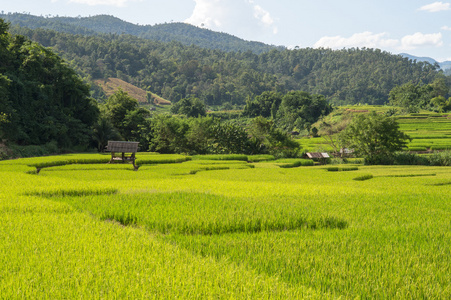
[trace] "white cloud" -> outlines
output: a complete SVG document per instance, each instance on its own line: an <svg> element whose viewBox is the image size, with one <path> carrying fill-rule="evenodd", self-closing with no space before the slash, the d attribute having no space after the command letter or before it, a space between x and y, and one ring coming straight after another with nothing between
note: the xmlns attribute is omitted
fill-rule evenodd
<svg viewBox="0 0 451 300"><path fill-rule="evenodd" d="M327 37L328 36L322 38L314 44L314 48L329 48L336 49L358 47L389 49L406 50L410 50L422 47L439 47L443 46L442 33L425 34L418 32L414 34L403 36L400 40L387 38L387 33L380 33L374 34L371 32L364 32L362 33L357 33L347 38L341 36Z"/></svg>
<svg viewBox="0 0 451 300"><path fill-rule="evenodd" d="M141 1L143 0L69 0L70 3L73 3L86 4L90 6L102 5L113 6L122 7L126 6L127 2L132 2ZM54 1L56 0L51 0Z"/></svg>
<svg viewBox="0 0 451 300"><path fill-rule="evenodd" d="M224 6L221 0L195 0L196 4L194 10L192 14L185 22L198 26L205 26L209 28L221 27L223 23L224 19L226 19L228 15L227 7Z"/></svg>
<svg viewBox="0 0 451 300"><path fill-rule="evenodd" d="M440 33L429 34L425 34L418 32L412 35L410 35L404 36L401 40L401 44L400 49L404 50L408 50L415 49L415 48L428 46L435 47L439 47L443 45L442 34Z"/></svg>
<svg viewBox="0 0 451 300"><path fill-rule="evenodd" d="M442 30L451 31L451 27L447 26L445 26L441 27Z"/></svg>
<svg viewBox="0 0 451 300"><path fill-rule="evenodd" d="M269 12L264 9L259 5L254 4L253 0L249 0L249 3L253 5L254 15L254 17L260 21L265 27L272 27L272 26L275 22ZM273 27L273 33L276 34L278 30L277 27Z"/></svg>
<svg viewBox="0 0 451 300"><path fill-rule="evenodd" d="M391 48L396 46L399 42L396 40L387 38L387 33L381 33L373 34L372 32L366 31L367 32L357 33L348 38L340 36L328 37L327 36L322 38L314 44L314 48L330 48L334 49L347 48L357 47L378 48Z"/></svg>
<svg viewBox="0 0 451 300"><path fill-rule="evenodd" d="M193 0L196 4L192 14L185 22L198 26L203 26L210 29L224 31L239 35L249 33L248 36L254 33L271 31L273 33L277 33L277 28L275 25L275 21L271 14L259 5L255 3L255 0Z"/></svg>
<svg viewBox="0 0 451 300"><path fill-rule="evenodd" d="M430 4L422 6L419 10L424 11L433 12L437 12L451 10L451 4L449 3L439 2L435 2Z"/></svg>

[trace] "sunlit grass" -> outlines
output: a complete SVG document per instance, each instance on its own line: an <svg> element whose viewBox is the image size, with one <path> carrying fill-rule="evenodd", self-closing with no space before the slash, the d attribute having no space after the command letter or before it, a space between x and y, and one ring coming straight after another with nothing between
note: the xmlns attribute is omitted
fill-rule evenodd
<svg viewBox="0 0 451 300"><path fill-rule="evenodd" d="M4 184L0 192L0 298L12 299L23 298L75 299L82 298L175 298L294 299L311 298L447 299L451 297L451 256L451 206L450 199L451 167L393 166L346 166L347 172L327 172L328 166L305 166L297 168L279 168L280 160L250 164L246 161L200 159L177 162L178 156L147 154L138 157L169 163L143 164L136 173L128 164L72 164L43 168L39 175L26 173L35 168L28 165L78 158L93 159L102 155L96 154L92 156L74 155L24 159L0 162L0 175ZM372 176L370 180L358 181L354 178Z"/></svg>

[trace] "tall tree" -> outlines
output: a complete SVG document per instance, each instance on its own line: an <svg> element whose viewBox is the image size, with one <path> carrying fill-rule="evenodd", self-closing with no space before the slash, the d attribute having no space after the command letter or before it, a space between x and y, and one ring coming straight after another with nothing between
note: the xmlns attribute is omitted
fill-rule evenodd
<svg viewBox="0 0 451 300"><path fill-rule="evenodd" d="M340 138L342 145L354 150L357 154L365 157L367 163L374 164L384 161L387 157L391 157L395 151L399 151L406 145L406 141L411 138L407 135L399 130L399 126L396 120L390 117L389 117L373 112L367 115L363 114L355 116L346 128L340 134Z"/></svg>

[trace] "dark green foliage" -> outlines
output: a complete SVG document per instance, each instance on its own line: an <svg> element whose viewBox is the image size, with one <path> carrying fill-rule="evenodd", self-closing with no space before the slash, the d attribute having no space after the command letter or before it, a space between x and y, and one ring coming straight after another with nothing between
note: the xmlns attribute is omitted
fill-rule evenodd
<svg viewBox="0 0 451 300"><path fill-rule="evenodd" d="M303 128L308 124L313 124L322 116L326 116L333 110L331 105L326 100L324 96L320 95L310 94L306 92L298 91L292 91L283 96L279 109L277 112L277 118L280 125L289 130L296 128Z"/></svg>
<svg viewBox="0 0 451 300"><path fill-rule="evenodd" d="M188 123L185 119L169 116L171 115L159 115L152 119L152 138L149 146L149 150L161 153L189 153L187 134L190 128Z"/></svg>
<svg viewBox="0 0 451 300"><path fill-rule="evenodd" d="M268 120L261 116L251 120L248 131L250 136L253 140L255 145L258 146L258 153L267 153L279 157L298 157L301 146L290 137L288 133L276 127L273 120Z"/></svg>
<svg viewBox="0 0 451 300"><path fill-rule="evenodd" d="M152 137L149 150L164 153L214 154L247 154L242 157L246 157L251 154L271 154L284 157L297 156L300 147L298 143L294 142L287 134L274 127L273 122L263 118L254 120L248 128L242 126L231 122L222 122L218 119L210 117L190 118L185 118L167 115L158 115L151 119L151 135Z"/></svg>
<svg viewBox="0 0 451 300"><path fill-rule="evenodd" d="M133 35L146 39L155 40L165 42L176 41L188 46L193 44L204 48L218 49L225 51L251 51L256 53L260 53L268 51L277 47L258 42L249 42L226 33L220 33L205 29L200 28L186 23L173 23L141 26L126 22L113 16L105 15L100 15L89 17L74 18L70 17L55 17L47 18L17 13L0 15L0 17L10 21L13 24L34 29L40 28L51 29L62 32L74 34L93 35L100 33L126 34Z"/></svg>
<svg viewBox="0 0 451 300"><path fill-rule="evenodd" d="M195 97L188 97L190 98L185 98L172 105L171 110L172 113L177 114L181 114L185 115L189 117L195 117L206 116L206 108L204 103L199 99Z"/></svg>
<svg viewBox="0 0 451 300"><path fill-rule="evenodd" d="M108 143L109 140L121 140L122 138L119 133L109 120L105 117L100 117L96 124L94 124L93 129L93 139L96 144L97 148L99 152L103 152Z"/></svg>
<svg viewBox="0 0 451 300"><path fill-rule="evenodd" d="M369 114L363 114L355 116L345 130L340 133L340 139L344 147L354 150L356 154L365 157L366 164L383 164L383 162L393 156L394 152L401 150L406 144L406 140L410 138L399 130L399 126L395 119L373 112Z"/></svg>
<svg viewBox="0 0 451 300"><path fill-rule="evenodd" d="M369 174L365 175L363 175L353 178L353 180L359 181L363 181L368 180L373 178L373 175Z"/></svg>
<svg viewBox="0 0 451 300"><path fill-rule="evenodd" d="M0 114L4 116L4 120L0 124L0 132L3 138L21 145L41 145L55 140L59 147L71 147L84 144L85 148L89 144L91 133L90 127L94 124L98 116L98 109L94 100L90 98L88 86L52 51L32 42L21 36L11 37L6 31L8 26L0 18Z"/></svg>
<svg viewBox="0 0 451 300"><path fill-rule="evenodd" d="M146 109L139 107L137 100L129 96L127 92L120 89L110 96L103 107L103 114L98 124L94 126L95 131L94 140L97 142L99 150L103 150L105 143L109 140L119 140L136 141L140 142L140 146L141 150L147 150L151 137L149 136L150 128L150 122L148 119L150 116L150 112Z"/></svg>
<svg viewBox="0 0 451 300"><path fill-rule="evenodd" d="M429 159L430 165L435 166L451 166L451 151L449 150L447 151L439 152L435 152L427 158Z"/></svg>
<svg viewBox="0 0 451 300"><path fill-rule="evenodd" d="M76 35L49 30L14 27L14 33L23 34L47 46L51 46L70 62L84 78L99 78L118 77L155 93L174 102L193 96L198 98L208 105L219 105L225 103L244 105L247 100L268 91L286 93L293 90L301 90L314 94L324 95L328 101L337 104L353 104L357 103L382 104L387 102L389 93L394 87L408 82L430 84L439 74L437 67L427 63L411 61L400 56L372 49L352 49L335 51L327 49L306 49L288 50L275 49L257 54L250 52L225 52L193 46L185 46L177 42L166 43L142 39L129 35L105 34L89 35ZM262 113L267 114L266 106ZM209 43L214 47L215 41Z"/></svg>
<svg viewBox="0 0 451 300"><path fill-rule="evenodd" d="M445 98L449 92L449 85L443 76L439 76L434 81L429 84L420 83L416 84L410 82L393 88L390 92L389 97L390 105L403 107L407 112L414 113L418 112L421 109L425 109L440 112L445 112L451 110L451 98L447 99Z"/></svg>
<svg viewBox="0 0 451 300"><path fill-rule="evenodd" d="M269 92L267 91L256 97L252 100L247 100L246 105L242 114L249 117L256 117L261 116L267 118L271 117L275 118L280 105L282 101L282 94L275 92Z"/></svg>

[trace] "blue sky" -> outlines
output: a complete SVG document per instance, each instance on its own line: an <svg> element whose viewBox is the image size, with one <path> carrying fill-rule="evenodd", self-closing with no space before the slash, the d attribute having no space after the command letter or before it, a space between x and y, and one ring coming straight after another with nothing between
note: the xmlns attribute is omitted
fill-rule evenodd
<svg viewBox="0 0 451 300"><path fill-rule="evenodd" d="M334 0L2 0L0 10L6 12L26 12L34 15L85 16L104 14L113 15L135 24L156 24L168 22L184 22L237 36L243 39L290 47L321 47L337 49L356 47L379 48L395 54L405 52L418 56L428 56L440 61L451 60L451 1L417 0L344 0L340 1Z"/></svg>

